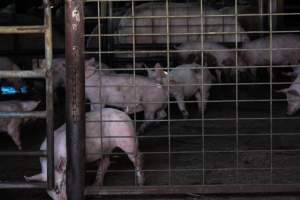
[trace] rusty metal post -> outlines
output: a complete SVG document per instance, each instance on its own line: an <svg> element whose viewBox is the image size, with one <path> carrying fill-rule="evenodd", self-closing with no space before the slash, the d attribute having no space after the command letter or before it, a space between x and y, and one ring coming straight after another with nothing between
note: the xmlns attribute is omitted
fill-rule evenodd
<svg viewBox="0 0 300 200"><path fill-rule="evenodd" d="M84 99L85 101L84 78L84 28L83 5L83 0L65 0L65 17L66 47L66 113L67 135L67 154L68 158L67 171L67 191L68 199L73 200L84 200L85 172L85 116Z"/></svg>
<svg viewBox="0 0 300 200"><path fill-rule="evenodd" d="M48 0L43 0L44 6L44 15L45 37L45 57L47 66L46 73L46 107L47 135L47 150L48 148L47 157L47 177L48 189L53 189L54 187L54 149L53 120L53 114L54 110L53 99L53 83L52 64L53 54L52 49L53 51L52 40L52 23L51 8Z"/></svg>

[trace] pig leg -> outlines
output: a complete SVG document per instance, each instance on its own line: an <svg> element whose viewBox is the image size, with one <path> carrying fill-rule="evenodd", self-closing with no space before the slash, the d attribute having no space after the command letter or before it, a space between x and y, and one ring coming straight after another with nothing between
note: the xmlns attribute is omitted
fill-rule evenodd
<svg viewBox="0 0 300 200"><path fill-rule="evenodd" d="M188 111L186 109L184 101L184 96L180 95L176 94L178 95L174 95L175 98L177 102L179 108L185 120L186 119L187 119L189 115Z"/></svg>
<svg viewBox="0 0 300 200"><path fill-rule="evenodd" d="M202 101L202 96L200 91L197 91L195 95L195 96L197 100L199 113L202 113L202 111L205 112L208 98L209 98L209 93L208 91L204 92L203 99L203 104Z"/></svg>
<svg viewBox="0 0 300 200"><path fill-rule="evenodd" d="M103 186L103 182L105 173L106 173L108 168L110 165L110 160L108 156L106 156L106 157L100 160L98 169L97 170L96 179L94 183L92 184L95 186Z"/></svg>
<svg viewBox="0 0 300 200"><path fill-rule="evenodd" d="M198 109L199 113L202 113L202 111L205 112L206 104L207 104L205 96L203 96L203 104L202 101L202 96L200 91L197 91L195 95L195 96L197 100L198 105Z"/></svg>
<svg viewBox="0 0 300 200"><path fill-rule="evenodd" d="M132 162L135 168L136 178L137 176L137 182L139 186L142 186L144 183L144 174L142 170L142 158L139 152L138 152L135 154L132 153L132 150L131 152L127 152L125 151L127 154L129 158Z"/></svg>
<svg viewBox="0 0 300 200"><path fill-rule="evenodd" d="M154 120L155 115L155 111L144 110L144 116L145 120ZM151 123L152 125L153 121L145 121L141 126L139 129L140 134L141 133L144 133L145 130Z"/></svg>
<svg viewBox="0 0 300 200"><path fill-rule="evenodd" d="M47 180L47 179L44 175L43 173L39 173L41 174L37 174L29 177L25 176L24 177L27 182L33 181L37 181L46 182Z"/></svg>
<svg viewBox="0 0 300 200"><path fill-rule="evenodd" d="M19 150L22 150L22 148L20 140L20 132L19 128L20 124L20 121L18 120L13 119L9 124L8 126L8 130L7 132L8 134L12 139L17 146Z"/></svg>

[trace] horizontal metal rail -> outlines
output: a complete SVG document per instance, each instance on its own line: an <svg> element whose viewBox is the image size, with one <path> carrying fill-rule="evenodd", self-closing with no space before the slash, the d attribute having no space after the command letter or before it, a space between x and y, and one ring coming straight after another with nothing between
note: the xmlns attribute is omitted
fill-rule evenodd
<svg viewBox="0 0 300 200"><path fill-rule="evenodd" d="M233 171L237 170L242 171L267 171L271 169L267 168L258 168L252 167L254 168L237 168L239 169L233 168L211 168L213 169L207 168L203 169L199 168L200 169L194 168L181 168L177 169L177 168L170 170L173 172L199 172L203 171L207 172L220 171ZM143 169L143 172L168 172L168 169ZM111 169L113 170L107 170L107 172L113 173L117 172L118 173L134 172L135 171L134 169L130 170L115 170ZM281 170L298 170L298 168L297 167L289 168L279 168L275 167L272 169L280 171ZM85 172L90 173L95 173L98 171L96 170L88 170Z"/></svg>
<svg viewBox="0 0 300 200"><path fill-rule="evenodd" d="M23 70L21 71L1 71L0 76L0 78L44 78L46 74L44 70Z"/></svg>
<svg viewBox="0 0 300 200"><path fill-rule="evenodd" d="M11 117L16 118L45 118L47 117L46 113L47 115L46 111L35 111L33 112L0 112L0 118L13 118Z"/></svg>
<svg viewBox="0 0 300 200"><path fill-rule="evenodd" d="M47 188L47 184L45 183L29 183L23 182L25 183L19 182L13 183L15 182L6 183L0 182L0 189L38 189Z"/></svg>
<svg viewBox="0 0 300 200"><path fill-rule="evenodd" d="M40 33L44 33L45 31L45 26L39 25L35 26L31 26L25 25L27 26L0 26L0 34L25 34L33 33L31 34Z"/></svg>
<svg viewBox="0 0 300 200"><path fill-rule="evenodd" d="M166 194L187 194L191 193L212 194L222 194L245 193L295 193L296 191L300 192L300 185L284 184L270 184L266 185L262 184L256 185L245 185L239 184L237 185L202 185L180 186L145 186L141 187L131 186L107 187L100 187L90 186L86 188L85 193L87 195L136 195L149 194L153 195Z"/></svg>
<svg viewBox="0 0 300 200"><path fill-rule="evenodd" d="M39 151L0 151L0 156L4 157L5 156L45 156L47 155L47 151L43 151L41 150Z"/></svg>

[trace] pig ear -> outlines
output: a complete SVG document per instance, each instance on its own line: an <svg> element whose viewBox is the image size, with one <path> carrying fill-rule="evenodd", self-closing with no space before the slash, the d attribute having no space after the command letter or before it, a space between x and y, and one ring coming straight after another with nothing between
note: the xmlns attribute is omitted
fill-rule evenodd
<svg viewBox="0 0 300 200"><path fill-rule="evenodd" d="M66 169L67 161L67 159L66 158L61 156L59 159L58 163L55 167L56 171L60 173L64 173Z"/></svg>
<svg viewBox="0 0 300 200"><path fill-rule="evenodd" d="M277 92L280 93L285 93L285 94L291 91L291 88L287 88L279 90L275 91Z"/></svg>

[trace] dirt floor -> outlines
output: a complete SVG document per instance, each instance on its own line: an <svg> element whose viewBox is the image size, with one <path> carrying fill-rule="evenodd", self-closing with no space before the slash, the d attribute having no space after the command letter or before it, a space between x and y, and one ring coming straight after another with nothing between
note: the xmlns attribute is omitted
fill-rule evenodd
<svg viewBox="0 0 300 200"><path fill-rule="evenodd" d="M272 109L274 119L270 121L270 102L252 102L238 103L238 110L235 102L229 103L208 103L207 111L203 115L205 120L202 120L202 114L197 113L197 107L194 102L187 105L191 114L189 119L183 121L175 103L171 105L170 118L178 120L169 122L162 122L158 125L150 128L139 137L139 144L144 160L144 166L146 181L145 185L153 186L168 185L199 185L204 184L208 185L237 184L291 184L300 183L300 131L299 114L286 118L286 102L273 102ZM1 157L2 161L0 167L0 180L4 182L11 181L23 181L23 176L38 173L40 169L38 157ZM134 185L135 181L132 164L118 149L112 157L112 164L105 178L105 186L117 186ZM148 196L138 197L134 196L126 197L111 197L111 199L155 199L160 200L164 199L209 200L246 200L250 199L267 200L293 200L300 199L298 195L244 196L229 195L223 196L206 196L190 194L182 196ZM35 120L22 127L22 143L25 150L37 150L45 136L45 122L41 120ZM44 190L0 190L1 199L20 199L24 200L43 199L48 199ZM252 87L246 88L240 88L239 99L269 99L269 87ZM211 92L210 100L225 99L234 101L236 92L233 88L223 88L221 94L219 88L214 87ZM0 134L0 151L11 150L17 150L7 134ZM92 184L95 175L96 163L86 165L88 169L87 178L87 184ZM56 128L63 122L62 107L56 107ZM285 97L274 93L274 98L283 98ZM137 115L138 119L143 115Z"/></svg>

